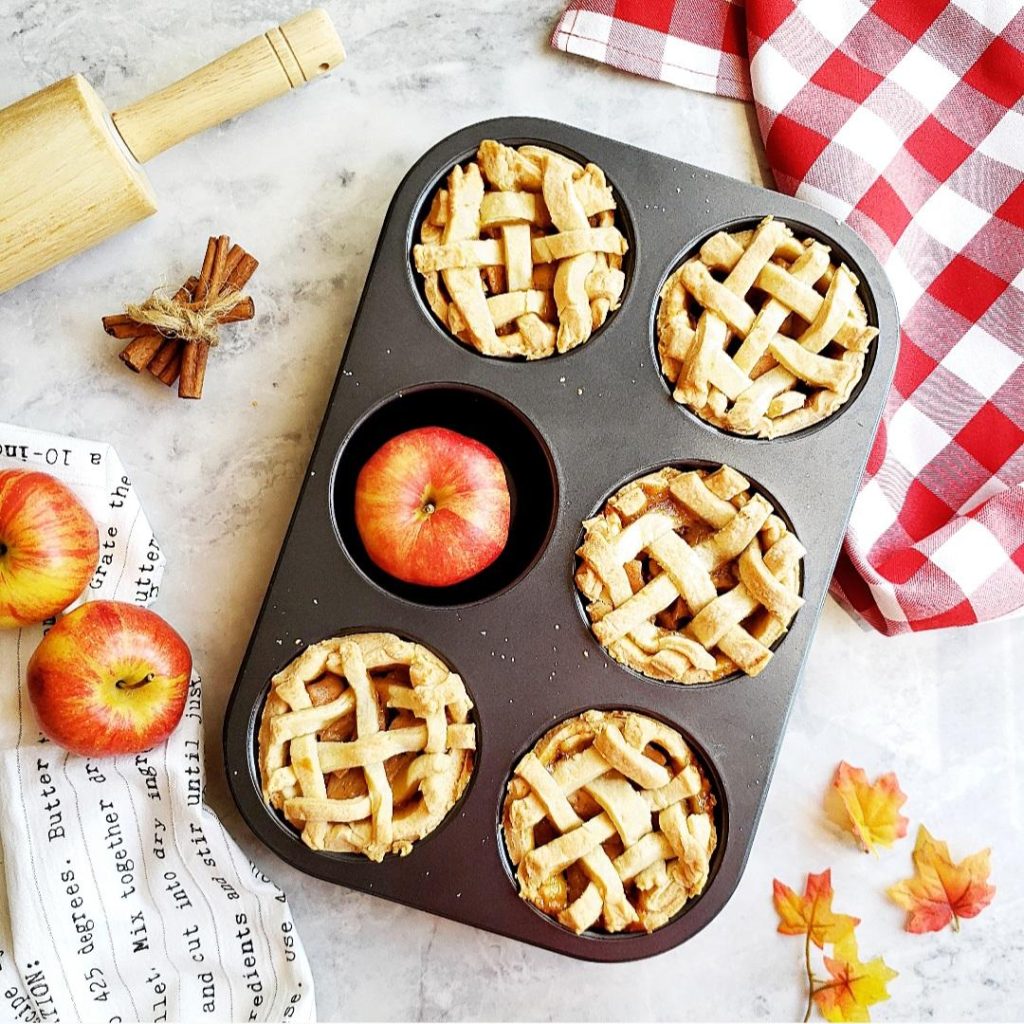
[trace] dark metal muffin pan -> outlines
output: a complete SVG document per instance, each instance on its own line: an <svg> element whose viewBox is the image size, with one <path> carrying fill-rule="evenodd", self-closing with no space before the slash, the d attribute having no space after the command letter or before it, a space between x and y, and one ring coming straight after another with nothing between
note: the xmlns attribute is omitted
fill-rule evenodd
<svg viewBox="0 0 1024 1024"><path fill-rule="evenodd" d="M229 705L224 730L225 758L234 797L251 829L281 858L309 874L575 957L621 962L661 953L697 933L724 907L743 871L800 676L894 371L899 336L895 302L883 272L861 239L827 213L797 200L555 122L528 118L500 118L467 127L437 144L408 172L391 203L309 468ZM625 481L666 464L731 465L774 498L808 551L802 568L804 605L761 676L690 686L654 682L622 667L606 655L588 629L571 577L582 521ZM376 864L357 856L314 852L261 799L254 737L270 678L307 644L340 633L380 629L423 642L462 675L477 709L479 730L476 773L460 805L408 855ZM575 936L519 899L500 835L500 812L511 767L554 722L592 707L634 709L671 722L690 741L716 786L718 843L707 888L669 924L652 934ZM493 137L514 145L532 141L598 163L615 190L631 247L623 303L589 342L568 354L530 363L481 357L449 336L426 307L409 255L431 195L454 163L470 158L480 140ZM736 437L714 429L670 399L657 363L654 321L660 286L679 261L716 230L754 224L769 213L828 243L858 276L870 320L880 328L858 392L829 421L772 442ZM513 494L513 525L508 550L487 572L447 592L404 586L374 570L350 525L352 476L376 445L407 428L430 424L450 426L490 444L506 463Z"/></svg>

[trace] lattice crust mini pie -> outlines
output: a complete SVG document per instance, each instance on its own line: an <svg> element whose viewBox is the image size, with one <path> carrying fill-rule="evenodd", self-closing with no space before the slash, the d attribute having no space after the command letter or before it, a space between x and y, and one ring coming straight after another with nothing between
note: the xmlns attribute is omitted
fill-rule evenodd
<svg viewBox="0 0 1024 1024"><path fill-rule="evenodd" d="M601 169L592 163L583 167L564 156L538 146L525 145L515 149L490 139L481 142L475 160L451 170L446 187L437 191L413 251L414 266L423 277L426 300L437 317L459 339L486 356L536 359L567 351L587 341L593 331L618 307L625 281L621 266L628 242L615 225L616 201Z"/></svg>
<svg viewBox="0 0 1024 1024"><path fill-rule="evenodd" d="M521 897L578 934L590 929L612 932L653 931L663 926L705 887L717 839L713 816L715 801L707 778L680 734L667 725L635 712L590 710L552 728L516 766L504 803L503 828L509 856L516 867Z"/></svg>
<svg viewBox="0 0 1024 1024"><path fill-rule="evenodd" d="M584 598L594 635L615 660L653 678L684 683L713 681L739 671L755 677L771 659L771 647L784 633L803 601L799 594L804 549L764 496L751 490L748 480L726 465L714 472L667 467L626 484L607 501L601 513L583 524L584 534L575 581Z"/></svg>
<svg viewBox="0 0 1024 1024"><path fill-rule="evenodd" d="M674 387L673 397L709 422L733 433L769 438L792 433L828 417L847 401L863 371L865 355L878 330L867 324L866 311L857 293L858 281L846 265L832 261L828 247L813 239L798 241L784 222L766 217L754 231L718 232L703 244L697 257L686 261L663 285L657 320L659 354L663 373Z"/></svg>
<svg viewBox="0 0 1024 1024"><path fill-rule="evenodd" d="M427 649L388 633L370 633L330 639L310 646L273 679L259 729L259 759L264 799L302 833L303 842L315 850L360 853L377 862L388 853L403 855L441 823L466 788L474 767L475 725L467 719L473 706L460 679Z"/></svg>

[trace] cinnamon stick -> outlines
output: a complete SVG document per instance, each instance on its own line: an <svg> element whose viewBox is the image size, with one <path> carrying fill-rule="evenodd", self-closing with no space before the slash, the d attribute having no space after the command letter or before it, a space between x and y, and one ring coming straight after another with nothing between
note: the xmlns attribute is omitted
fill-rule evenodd
<svg viewBox="0 0 1024 1024"><path fill-rule="evenodd" d="M167 386L171 386L179 376L181 368L182 362L181 346L179 345L173 352L170 359L164 369L157 375L158 379Z"/></svg>
<svg viewBox="0 0 1024 1024"><path fill-rule="evenodd" d="M236 244L232 246L227 255L224 268L225 278L230 277L242 257L246 255L245 250L240 246Z"/></svg>
<svg viewBox="0 0 1024 1024"><path fill-rule="evenodd" d="M217 237L211 237L208 241L201 270L193 294L193 298L201 300L206 298L218 241Z"/></svg>
<svg viewBox="0 0 1024 1024"><path fill-rule="evenodd" d="M110 336L120 339L130 339L158 333L158 329L150 325L140 325L125 314L118 314L104 317L102 321L105 332Z"/></svg>
<svg viewBox="0 0 1024 1024"><path fill-rule="evenodd" d="M181 345L180 340L176 338L162 339L160 347L149 363L148 368L153 375L162 379L162 375L169 365L175 358Z"/></svg>
<svg viewBox="0 0 1024 1024"><path fill-rule="evenodd" d="M209 283L207 297L215 297L220 293L240 290L251 277L259 265L257 260L237 245L225 253L230 240L226 235L217 239ZM202 394L210 347L209 343L202 341L191 341L183 346L178 392L180 398L199 399ZM222 323L233 322L254 317L254 305L251 299L243 299L221 319Z"/></svg>
<svg viewBox="0 0 1024 1024"><path fill-rule="evenodd" d="M130 341L120 353L119 358L128 368L137 373L149 366L165 339L158 333L139 336Z"/></svg>
<svg viewBox="0 0 1024 1024"><path fill-rule="evenodd" d="M255 314L254 302L250 296L243 299L226 314L221 319L221 323L231 323L245 321L253 318Z"/></svg>
<svg viewBox="0 0 1024 1024"><path fill-rule="evenodd" d="M204 341L195 341L184 345L181 356L180 375L178 382L178 394L180 398L191 399L199 399L202 395L203 388L210 347L209 343Z"/></svg>
<svg viewBox="0 0 1024 1024"><path fill-rule="evenodd" d="M241 290L255 272L259 265L259 261L251 255L243 251L233 267L229 269L223 290Z"/></svg>
<svg viewBox="0 0 1024 1024"><path fill-rule="evenodd" d="M230 236L222 235L217 238L214 253L212 270L209 279L208 294L215 296L219 293L225 274L225 267L230 245ZM206 295L196 297L201 300L207 296Z"/></svg>

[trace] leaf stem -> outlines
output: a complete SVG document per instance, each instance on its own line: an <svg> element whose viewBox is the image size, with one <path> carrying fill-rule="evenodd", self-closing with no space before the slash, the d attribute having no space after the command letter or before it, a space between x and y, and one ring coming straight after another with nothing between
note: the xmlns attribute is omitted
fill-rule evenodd
<svg viewBox="0 0 1024 1024"><path fill-rule="evenodd" d="M958 933L960 930L960 923L958 915L953 911L951 918L951 925L953 932Z"/></svg>
<svg viewBox="0 0 1024 1024"><path fill-rule="evenodd" d="M803 1020L805 1024L809 1021L813 1006L814 984L814 980L811 963L810 950L811 942L810 929L808 929L805 942L805 962L808 984L808 996L805 1014Z"/></svg>

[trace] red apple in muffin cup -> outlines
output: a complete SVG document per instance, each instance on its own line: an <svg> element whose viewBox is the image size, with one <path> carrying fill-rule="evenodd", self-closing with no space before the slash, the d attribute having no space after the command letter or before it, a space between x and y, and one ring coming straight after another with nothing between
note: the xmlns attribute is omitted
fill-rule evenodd
<svg viewBox="0 0 1024 1024"><path fill-rule="evenodd" d="M481 442L446 428L431 426L408 431L389 440L371 456L358 475L355 492L355 522L367 554L374 564L398 580L429 587L448 587L477 575L495 561L507 545L511 504L504 468L494 452Z"/></svg>
<svg viewBox="0 0 1024 1024"><path fill-rule="evenodd" d="M127 603L111 601L89 601L59 620L46 634L27 664L27 690L43 734L72 753L95 757L141 752L166 739L182 717L191 676L192 660L188 646L175 630L155 612Z"/></svg>
<svg viewBox="0 0 1024 1024"><path fill-rule="evenodd" d="M17 628L52 618L74 601L87 586L98 563L99 543L97 527L86 508L69 488L51 475L38 471L9 469L0 471L0 628Z"/></svg>

